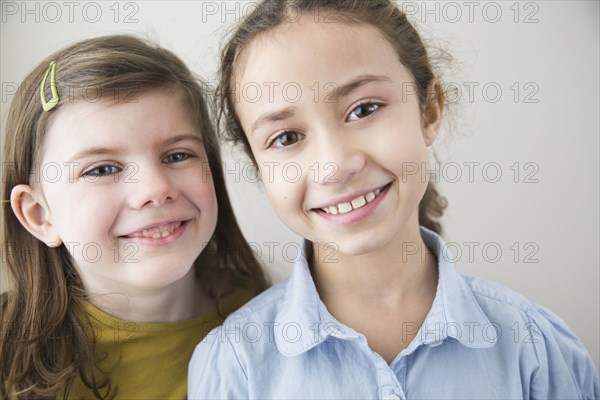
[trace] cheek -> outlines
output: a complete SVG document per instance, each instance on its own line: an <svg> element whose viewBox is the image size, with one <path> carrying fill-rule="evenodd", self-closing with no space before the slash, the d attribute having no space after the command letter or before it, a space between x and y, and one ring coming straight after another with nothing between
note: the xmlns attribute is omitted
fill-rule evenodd
<svg viewBox="0 0 600 400"><path fill-rule="evenodd" d="M216 226L218 215L218 202L212 176L208 175L203 177L201 181L196 180L187 185L185 191L188 201L192 203L198 210L199 208L203 220L212 225L213 224Z"/></svg>
<svg viewBox="0 0 600 400"><path fill-rule="evenodd" d="M202 212L207 213L211 213L217 215L218 206L217 202L216 193L211 179L210 181L206 181L201 184L195 185L194 190L191 194L195 200L195 202Z"/></svg>
<svg viewBox="0 0 600 400"><path fill-rule="evenodd" d="M302 171L298 164L274 162L271 164L260 167L261 181L267 195L275 211L291 210L295 207L301 207L302 195Z"/></svg>
<svg viewBox="0 0 600 400"><path fill-rule="evenodd" d="M198 205L204 212L209 208L216 208L217 202L215 187L211 169L205 164L201 165L196 168L191 168L185 171L179 171L174 175L173 179L177 188L182 196L193 203Z"/></svg>
<svg viewBox="0 0 600 400"><path fill-rule="evenodd" d="M285 185L280 182L276 181L270 182L263 176L263 185L266 194L274 210L279 214L279 210L286 210L289 206L288 207L289 194L286 194Z"/></svg>
<svg viewBox="0 0 600 400"><path fill-rule="evenodd" d="M119 210L102 203L96 206L93 204L86 204L86 208L76 204L72 206L65 205L57 213L53 214L53 220L56 230L63 241L68 242L77 242L83 244L92 242L103 246L108 245L110 241L111 230L118 217Z"/></svg>
<svg viewBox="0 0 600 400"><path fill-rule="evenodd" d="M264 189L273 210L281 222L294 232L306 236L306 232L304 232L306 215L303 209L302 194L300 190L301 184L288 183L282 180L271 183L267 181L263 182Z"/></svg>
<svg viewBox="0 0 600 400"><path fill-rule="evenodd" d="M110 185L104 185L96 183L61 181L53 183L45 182L42 187L50 212L49 218L55 231L63 241L82 245L90 243L105 245L109 242L109 233L119 214L122 206L122 195Z"/></svg>
<svg viewBox="0 0 600 400"><path fill-rule="evenodd" d="M411 177L416 176L420 178L420 180L426 180L428 177L431 169L429 163L429 155L427 147L418 145L411 148L406 148L401 155L403 161L401 166L403 179L411 179Z"/></svg>
<svg viewBox="0 0 600 400"><path fill-rule="evenodd" d="M425 142L422 131L419 125L415 123L399 129L392 126L385 130L386 133L379 139L373 142L377 149L374 154L381 154L389 162L404 163L408 164L413 163L419 164L428 162L428 149Z"/></svg>

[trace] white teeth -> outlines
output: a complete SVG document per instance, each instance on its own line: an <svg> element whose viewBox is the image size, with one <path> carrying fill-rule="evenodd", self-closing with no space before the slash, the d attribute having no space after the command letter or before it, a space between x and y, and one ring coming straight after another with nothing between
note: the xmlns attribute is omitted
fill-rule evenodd
<svg viewBox="0 0 600 400"><path fill-rule="evenodd" d="M351 201L352 207L354 209L360 208L360 207L364 206L367 202L364 196L359 196Z"/></svg>
<svg viewBox="0 0 600 400"><path fill-rule="evenodd" d="M182 225L182 222L176 222L160 226L135 232L129 235L129 237L138 238L148 238L157 239L164 238L170 235L177 229Z"/></svg>
<svg viewBox="0 0 600 400"><path fill-rule="evenodd" d="M343 214L352 211L352 207L351 203L342 203L337 206L337 207L340 214Z"/></svg>
<svg viewBox="0 0 600 400"><path fill-rule="evenodd" d="M344 214L362 207L366 204L372 201L381 193L381 189L377 189L377 190L370 192L363 196L359 196L350 202L341 203L336 206L332 206L324 208L321 208L321 210L329 214L334 214L332 215L340 214Z"/></svg>

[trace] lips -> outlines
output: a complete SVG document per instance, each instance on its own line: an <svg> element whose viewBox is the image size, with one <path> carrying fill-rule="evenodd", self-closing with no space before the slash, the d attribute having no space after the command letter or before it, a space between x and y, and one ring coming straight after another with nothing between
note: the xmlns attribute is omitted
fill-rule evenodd
<svg viewBox="0 0 600 400"><path fill-rule="evenodd" d="M169 236L178 228L183 224L183 221L176 221L168 223L152 226L139 231L134 232L122 237L129 238L149 238L154 239L165 238Z"/></svg>
<svg viewBox="0 0 600 400"><path fill-rule="evenodd" d="M359 209L363 207L367 204L373 201L381 194L382 188L378 188L358 196L349 201L343 202L325 207L322 207L319 209L326 213L335 215L339 214L343 214Z"/></svg>

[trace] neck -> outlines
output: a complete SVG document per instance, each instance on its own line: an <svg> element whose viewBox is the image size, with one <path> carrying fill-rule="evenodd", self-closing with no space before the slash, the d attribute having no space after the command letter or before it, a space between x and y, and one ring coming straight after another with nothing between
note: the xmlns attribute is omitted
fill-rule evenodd
<svg viewBox="0 0 600 400"><path fill-rule="evenodd" d="M334 310L360 304L362 308L371 306L397 308L412 303L418 299L433 299L436 290L438 277L437 262L434 255L430 254L421 237L416 220L413 226L406 229L385 245L375 251L359 255L347 255L338 253L336 257L338 262L333 263L315 259L312 268L313 278L322 301L335 316ZM316 254L327 254L318 244L314 244Z"/></svg>
<svg viewBox="0 0 600 400"><path fill-rule="evenodd" d="M191 268L187 275L165 287L134 289L128 288L123 290L100 294L92 288L88 290L90 302L96 307L113 316L126 321L148 323L174 322L191 319L216 309L216 302L205 293L195 276L195 268Z"/></svg>

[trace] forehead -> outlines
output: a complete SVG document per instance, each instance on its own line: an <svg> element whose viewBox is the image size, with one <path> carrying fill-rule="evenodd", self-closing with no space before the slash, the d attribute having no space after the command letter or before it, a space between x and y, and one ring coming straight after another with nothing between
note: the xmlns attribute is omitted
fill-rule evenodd
<svg viewBox="0 0 600 400"><path fill-rule="evenodd" d="M285 23L261 34L252 40L237 58L234 73L234 80L243 84L251 82L263 83L273 81L272 85L279 84L284 85L291 82L309 86L318 80L322 83L343 81L360 74L395 73L401 70L406 76L407 72L400 62L398 54L391 44L377 28L364 23L315 21L311 16L304 16L297 22Z"/></svg>
<svg viewBox="0 0 600 400"><path fill-rule="evenodd" d="M141 148L152 145L156 140L163 140L167 137L183 133L199 133L192 114L183 94L178 90L161 90L146 91L127 100L117 101L111 98L104 98L93 101L79 100L61 107L50 120L43 138L42 157L50 152L57 158L66 158L84 147L134 147Z"/></svg>

